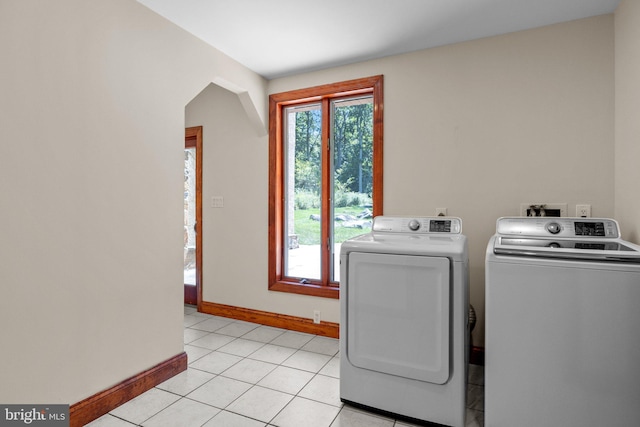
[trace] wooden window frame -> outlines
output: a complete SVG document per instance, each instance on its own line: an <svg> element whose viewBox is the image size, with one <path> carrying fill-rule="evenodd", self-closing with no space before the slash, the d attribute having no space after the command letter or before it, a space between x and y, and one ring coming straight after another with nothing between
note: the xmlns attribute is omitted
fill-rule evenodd
<svg viewBox="0 0 640 427"><path fill-rule="evenodd" d="M333 99L362 94L372 94L373 101L373 216L382 215L383 201L383 75L369 77L274 94L269 96L269 223L268 236L269 244L268 267L268 290L332 298L339 298L339 287L337 283L327 281L330 262L323 257L321 268L323 279L320 283L300 283L296 281L287 281L283 274L285 244L286 240L283 235L285 229L284 218L284 139L282 122L284 109L291 105L313 102L321 102L324 108ZM328 230L328 215L322 215L322 229ZM329 130L323 125L323 139L327 141ZM327 197L323 197L323 211L328 211ZM323 192L329 191L327 185L323 182Z"/></svg>

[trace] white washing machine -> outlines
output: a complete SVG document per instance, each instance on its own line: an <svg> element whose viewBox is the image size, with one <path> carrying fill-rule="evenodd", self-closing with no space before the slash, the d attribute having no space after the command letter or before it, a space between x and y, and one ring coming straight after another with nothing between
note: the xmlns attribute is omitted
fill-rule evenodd
<svg viewBox="0 0 640 427"><path fill-rule="evenodd" d="M452 217L408 218L377 216L373 221L372 232L343 242L341 250L340 394L343 402L383 412L394 416L458 427L465 426L468 330L468 258L467 239L462 233L461 219Z"/></svg>
<svg viewBox="0 0 640 427"><path fill-rule="evenodd" d="M603 427L640 425L640 268L640 246L621 240L618 223L610 218L500 218L497 222L497 231L488 244L486 258L485 426L490 427Z"/></svg>

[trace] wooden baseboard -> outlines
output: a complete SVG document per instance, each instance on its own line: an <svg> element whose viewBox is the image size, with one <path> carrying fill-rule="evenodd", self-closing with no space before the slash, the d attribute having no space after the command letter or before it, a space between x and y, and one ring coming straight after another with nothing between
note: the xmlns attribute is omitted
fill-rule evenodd
<svg viewBox="0 0 640 427"><path fill-rule="evenodd" d="M187 369L187 354L184 352L179 354L110 388L70 406L70 427L81 427L102 416L121 405L179 373Z"/></svg>
<svg viewBox="0 0 640 427"><path fill-rule="evenodd" d="M323 322L316 324L310 319L280 314L227 305L203 301L197 309L201 312L208 314L252 322L275 327L334 338L339 338L339 324L331 322ZM470 352L469 363L480 365L484 365L484 347L473 346Z"/></svg>
<svg viewBox="0 0 640 427"><path fill-rule="evenodd" d="M200 311L207 314L237 319L290 330L334 338L339 338L339 323L321 321L318 325L310 319L256 310L202 301L199 307Z"/></svg>

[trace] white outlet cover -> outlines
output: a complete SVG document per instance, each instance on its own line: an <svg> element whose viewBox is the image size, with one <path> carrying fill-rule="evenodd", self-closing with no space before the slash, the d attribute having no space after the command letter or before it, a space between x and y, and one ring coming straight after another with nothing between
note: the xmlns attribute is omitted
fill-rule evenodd
<svg viewBox="0 0 640 427"><path fill-rule="evenodd" d="M576 217L591 217L591 205L587 204L580 204L576 205ZM584 215L582 214L584 211Z"/></svg>

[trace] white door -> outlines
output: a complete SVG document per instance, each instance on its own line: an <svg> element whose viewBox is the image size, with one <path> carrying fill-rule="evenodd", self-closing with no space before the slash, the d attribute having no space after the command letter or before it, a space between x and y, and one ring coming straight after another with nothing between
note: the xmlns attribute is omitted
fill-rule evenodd
<svg viewBox="0 0 640 427"><path fill-rule="evenodd" d="M347 328L346 347L348 361L357 367L437 384L445 384L449 378L450 314L450 260L445 257L438 257L361 253L350 253L348 260L348 279L346 283Z"/></svg>

